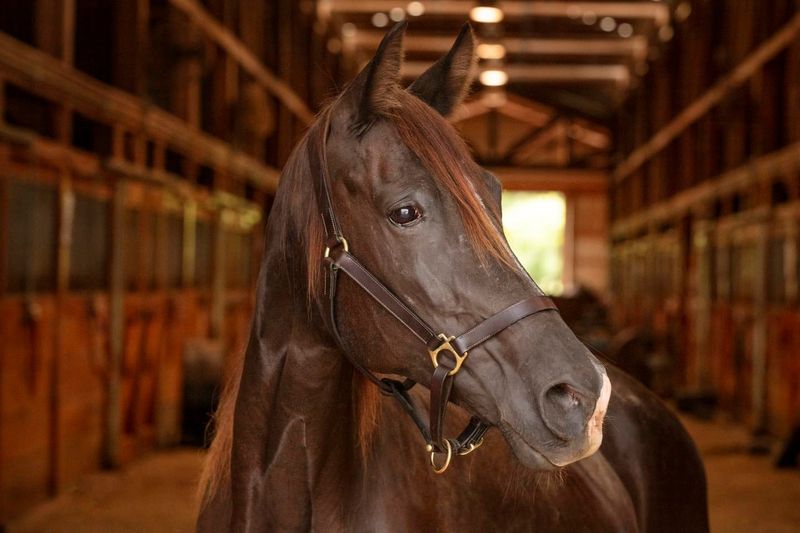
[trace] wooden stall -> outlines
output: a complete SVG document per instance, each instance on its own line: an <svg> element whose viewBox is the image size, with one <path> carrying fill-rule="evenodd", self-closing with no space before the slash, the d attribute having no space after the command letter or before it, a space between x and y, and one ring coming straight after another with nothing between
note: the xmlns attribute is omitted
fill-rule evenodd
<svg viewBox="0 0 800 533"><path fill-rule="evenodd" d="M180 443L184 381L192 350L201 349L224 361L243 348L248 332L257 267L262 250L262 229L281 166L297 136L313 117L306 101L322 102L329 75L337 76L338 59L324 48L330 28L311 29L312 11L296 2L161 0L39 0L5 2L0 17L0 316L0 524L71 485L92 469L125 465L155 447ZM311 51L323 70L287 61L291 49L305 59Z"/></svg>
<svg viewBox="0 0 800 533"><path fill-rule="evenodd" d="M621 326L643 319L651 327L659 327L659 318L651 313L639 314L636 309L669 308L680 342L674 349L681 362L676 384L688 395L713 396L723 412L749 425L761 446L772 436L784 436L799 419L797 326L800 319L798 304L797 217L800 200L800 19L795 3L777 0L767 2L711 0L691 3L689 14L676 24L644 79L621 109L617 118L620 163L614 168L611 188L613 280L616 317ZM669 239L654 246L655 253L671 255L670 268L676 268L666 299L659 292L662 260L643 261L633 250L652 239Z"/></svg>

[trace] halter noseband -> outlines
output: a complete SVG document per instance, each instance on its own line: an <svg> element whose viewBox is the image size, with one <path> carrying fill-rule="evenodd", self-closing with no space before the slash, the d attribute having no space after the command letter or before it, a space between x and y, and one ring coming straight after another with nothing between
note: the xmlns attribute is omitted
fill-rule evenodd
<svg viewBox="0 0 800 533"><path fill-rule="evenodd" d="M465 429L455 438L443 438L444 419L454 379L468 356L469 351L525 317L547 310L557 310L550 298L536 293L487 318L457 337L438 333L402 301L350 253L348 242L344 237L334 211L327 168L320 160L320 151L324 155L328 126L322 128L318 126L308 134L321 134L320 144L309 142L307 148L312 174L320 174L321 180L315 180L317 200L323 221L325 236L324 260L328 266L327 289L330 327L337 343L352 365L377 386L383 394L394 397L414 422L426 443L426 451L430 453L430 462L435 473L442 474L449 466L453 455L467 455L482 445L484 435L490 426L474 415ZM347 349L339 333L336 317L336 292L339 271L344 273L426 345L433 367L433 373L430 384L429 425L424 421L408 392L417 383L410 379L400 381L388 378L379 378L353 358ZM436 453L445 455L443 462L437 466Z"/></svg>

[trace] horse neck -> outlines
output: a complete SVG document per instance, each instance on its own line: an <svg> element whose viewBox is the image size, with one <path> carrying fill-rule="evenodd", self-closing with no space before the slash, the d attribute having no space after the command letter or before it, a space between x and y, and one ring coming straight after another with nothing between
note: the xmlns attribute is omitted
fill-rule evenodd
<svg viewBox="0 0 800 533"><path fill-rule="evenodd" d="M257 307L254 317L236 407L232 472L234 506L241 509L233 515L247 520L247 527L253 526L252 519L270 529L306 528L325 516L333 520L341 507L329 500L338 490L324 490L324 486L337 486L352 468L355 447L351 405L353 371L322 327L318 314L308 312L304 303L302 276L291 272L282 253L267 252L260 276ZM285 496L277 499L273 496L278 493Z"/></svg>

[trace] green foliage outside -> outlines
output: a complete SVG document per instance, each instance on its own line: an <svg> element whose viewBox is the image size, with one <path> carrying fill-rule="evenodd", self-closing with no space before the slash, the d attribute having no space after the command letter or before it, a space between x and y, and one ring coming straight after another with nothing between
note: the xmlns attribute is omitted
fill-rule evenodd
<svg viewBox="0 0 800 533"><path fill-rule="evenodd" d="M502 204L504 232L512 249L522 264L533 278L546 293L556 295L563 291L563 252L566 211L564 195L556 192L528 192L508 191L503 193Z"/></svg>

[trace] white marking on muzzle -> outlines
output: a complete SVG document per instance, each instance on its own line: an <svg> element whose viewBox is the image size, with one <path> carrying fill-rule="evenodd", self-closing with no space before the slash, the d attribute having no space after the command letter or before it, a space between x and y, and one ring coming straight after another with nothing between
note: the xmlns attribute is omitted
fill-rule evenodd
<svg viewBox="0 0 800 533"><path fill-rule="evenodd" d="M597 400L595 408L587 424L587 431L588 447L586 451L579 459L582 459L592 455L598 450L602 442L603 434L603 423L612 391L610 380L604 372L603 377L603 383L599 399Z"/></svg>

